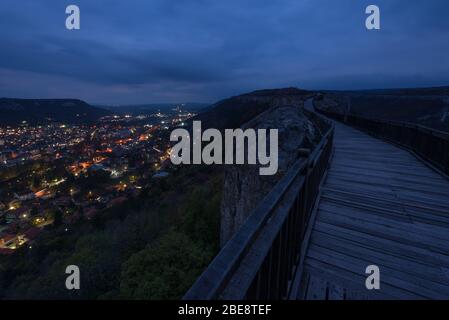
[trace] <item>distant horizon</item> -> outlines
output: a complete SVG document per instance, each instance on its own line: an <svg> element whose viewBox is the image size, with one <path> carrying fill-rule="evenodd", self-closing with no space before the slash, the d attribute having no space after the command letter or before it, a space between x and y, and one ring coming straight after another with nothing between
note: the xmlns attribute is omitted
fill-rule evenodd
<svg viewBox="0 0 449 320"><path fill-rule="evenodd" d="M182 101L170 102L171 101L160 102L127 103L118 104L114 103L92 102L79 98L67 97L61 98L43 97L45 98L37 97L28 98L18 97L9 97L1 96L0 99L42 100L77 100L82 101L92 106L121 107L155 105L167 105L190 104L197 104L212 105L228 98L256 91L265 90L272 90L290 88L295 88L313 92L364 92L366 91L399 90L430 89L449 88L449 84L439 84L441 85L419 86L411 87L407 86L401 87L380 87L361 89L308 89L301 87L292 86L280 87L275 87L273 88L269 87L256 89L224 97L214 101L203 102L199 101Z"/></svg>
<svg viewBox="0 0 449 320"><path fill-rule="evenodd" d="M80 30L66 29L66 2L24 0L5 0L0 3L0 96L58 98L73 96L90 103L107 105L144 104L150 101L163 101L170 103L193 101L208 103L256 89L293 86L306 89L337 90L366 90L373 88L428 87L449 83L449 20L447 16L449 4L447 0L418 1L394 0L377 0L376 4L380 9L381 30L367 30L365 22L367 18L366 8L373 3L367 0L353 1L311 0L286 0L278 2L262 2L258 0L230 0L223 3L207 1L180 2L134 0L132 4L126 1L78 0L74 3L80 9Z"/></svg>

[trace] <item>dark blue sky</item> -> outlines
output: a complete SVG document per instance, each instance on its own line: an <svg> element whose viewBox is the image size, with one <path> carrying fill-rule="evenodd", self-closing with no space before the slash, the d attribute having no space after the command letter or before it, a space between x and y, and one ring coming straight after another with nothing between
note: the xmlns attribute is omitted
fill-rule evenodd
<svg viewBox="0 0 449 320"><path fill-rule="evenodd" d="M56 0L1 0L0 7L0 96L35 98L80 98L92 103L132 103L192 101L211 102L232 95L256 89L289 86L296 86L308 89L349 89L449 85L449 0L399 0L220 0ZM81 31L69 31L65 29L65 6L76 3L81 9ZM365 9L370 3L380 6L382 31L369 31L365 29Z"/></svg>

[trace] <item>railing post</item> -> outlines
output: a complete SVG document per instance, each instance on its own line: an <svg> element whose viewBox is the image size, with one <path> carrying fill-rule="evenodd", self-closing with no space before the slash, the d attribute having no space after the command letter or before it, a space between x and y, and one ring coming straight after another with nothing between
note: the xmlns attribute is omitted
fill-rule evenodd
<svg viewBox="0 0 449 320"><path fill-rule="evenodd" d="M274 299L287 298L290 282L294 275L294 270L301 255L300 250L312 206L311 202L314 198L313 192L318 188L322 174L315 170L322 170L322 164L329 161L328 144L332 143L333 126L313 112L312 116L318 117L322 126L329 125L328 130L315 149L305 161L299 159L258 206L239 230L228 242L183 298L188 299L214 299L218 298L231 299Z"/></svg>

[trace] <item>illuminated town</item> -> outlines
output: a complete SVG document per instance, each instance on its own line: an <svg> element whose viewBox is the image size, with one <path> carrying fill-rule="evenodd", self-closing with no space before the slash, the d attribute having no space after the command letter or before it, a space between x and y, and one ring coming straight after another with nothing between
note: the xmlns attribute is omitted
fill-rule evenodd
<svg viewBox="0 0 449 320"><path fill-rule="evenodd" d="M158 112L146 115L132 115L126 114L105 116L93 125L73 125L61 123L51 123L44 125L30 125L24 121L20 126L0 128L0 254L12 254L16 250L25 246L32 248L33 241L47 228L53 225L64 225L67 232L78 219L92 219L103 210L125 202L130 198L139 195L143 188L151 188L152 181L166 177L170 170L170 130L174 127L185 126L184 121L196 115L178 106L168 112Z"/></svg>

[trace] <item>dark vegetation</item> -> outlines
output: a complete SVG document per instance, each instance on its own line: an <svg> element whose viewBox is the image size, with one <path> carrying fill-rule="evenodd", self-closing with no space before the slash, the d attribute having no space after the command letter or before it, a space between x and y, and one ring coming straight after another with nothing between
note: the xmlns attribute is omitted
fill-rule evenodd
<svg viewBox="0 0 449 320"><path fill-rule="evenodd" d="M111 112L107 110L92 106L83 101L75 99L22 99L0 98L0 125L16 125L26 121L30 124L43 124L51 121L69 123L83 123L95 121L104 116L111 114Z"/></svg>
<svg viewBox="0 0 449 320"><path fill-rule="evenodd" d="M228 128L237 128L271 107L278 102L285 99L288 105L288 97L295 97L310 94L310 92L294 88L287 88L283 89L261 90L242 95L229 98L219 102L206 109L193 120L201 120L203 128L210 128L212 127L220 130Z"/></svg>
<svg viewBox="0 0 449 320"><path fill-rule="evenodd" d="M189 103L177 104L161 103L159 104L151 104L129 105L111 106L107 106L99 105L98 107L111 111L115 113L128 113L136 115L143 114L151 114L159 111L164 112L168 112L177 107L177 106L181 106L183 110L188 110L194 112L199 112L210 104L198 103Z"/></svg>
<svg viewBox="0 0 449 320"><path fill-rule="evenodd" d="M221 171L213 167L192 166L180 168L166 179L158 180L138 197L130 200L123 204L106 210L91 220L82 219L75 224L54 226L51 230L46 231L31 248L25 247L12 256L0 256L0 298L11 299L176 299L182 296L219 250L219 209L221 197L222 179ZM65 287L65 268L71 264L79 266L81 275L81 290L68 291Z"/></svg>
<svg viewBox="0 0 449 320"><path fill-rule="evenodd" d="M409 122L419 124L443 131L449 131L449 87L441 87L439 88L399 89L391 90L350 91L344 92L331 92L325 93L324 97L333 101L331 109L338 112L344 112L350 109L350 113L371 118L396 121Z"/></svg>
<svg viewBox="0 0 449 320"><path fill-rule="evenodd" d="M11 256L0 256L0 299L178 299L184 294L213 258L219 250L220 204L222 198L223 178L223 167L188 166L174 168L167 179L156 180L136 198L131 199L123 204L105 210L91 220L82 219L74 224L66 225L57 219L60 225L44 232L30 248L24 247ZM299 89L290 88L278 90L263 90L221 101L200 114L196 119L203 120L203 127L228 128L237 128L271 107L311 93ZM81 290L68 291L65 287L65 268L69 265L78 265L81 273ZM86 190L88 183L99 186L101 181L86 181ZM5 173L4 179L9 178L14 173Z"/></svg>
<svg viewBox="0 0 449 320"><path fill-rule="evenodd" d="M259 102L252 104L250 108L244 108L247 102L236 99L228 99L230 100L225 100L214 106L214 108L206 111L195 118L194 120L201 120L203 128L216 128L220 130L222 129L239 127L239 123L245 123L260 113L265 111L269 108L269 104L266 102Z"/></svg>

